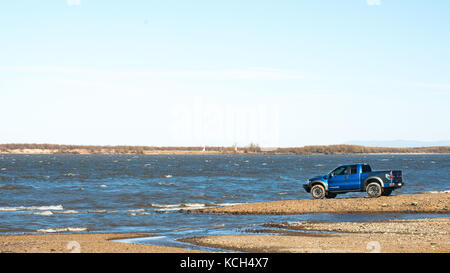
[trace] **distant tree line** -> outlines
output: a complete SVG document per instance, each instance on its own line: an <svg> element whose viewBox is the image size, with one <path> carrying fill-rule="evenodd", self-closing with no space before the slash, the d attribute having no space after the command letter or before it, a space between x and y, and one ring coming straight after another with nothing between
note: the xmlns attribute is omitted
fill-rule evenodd
<svg viewBox="0 0 450 273"><path fill-rule="evenodd" d="M165 147L147 146L105 146L83 145L67 145L45 144L0 144L0 152L9 152L12 150L34 150L38 149L43 150L49 150L53 153L77 153L81 150L95 154L107 153L126 154L142 154L149 152L167 151L180 152L184 151L191 152L199 152L203 151L223 153L257 153L280 154L351 154L386 153L450 153L450 146L438 146L426 147L404 148L378 147L370 147L355 145L320 145L299 147L283 148L278 148L269 152L263 151L259 145L253 143L245 147L237 147L236 145L231 147L210 146L200 147L175 147L169 146Z"/></svg>
<svg viewBox="0 0 450 273"><path fill-rule="evenodd" d="M379 153L450 153L450 146L443 146L421 147L402 148L390 147L370 147L355 145L329 145L325 146L321 145L314 146L310 146L287 148L280 148L276 149L276 153L291 154L356 154Z"/></svg>

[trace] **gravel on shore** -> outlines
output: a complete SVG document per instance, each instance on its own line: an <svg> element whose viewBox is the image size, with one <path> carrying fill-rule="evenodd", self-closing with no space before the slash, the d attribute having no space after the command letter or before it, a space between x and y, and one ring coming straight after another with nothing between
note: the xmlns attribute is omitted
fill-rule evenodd
<svg viewBox="0 0 450 273"><path fill-rule="evenodd" d="M272 224L264 225L275 229L269 230L261 230L261 233L272 232L271 236L258 234L197 237L185 239L183 241L200 245L218 248L255 253L278 252L287 253L291 252L338 253L378 252L393 253L450 253L450 218L437 218L435 219L400 220L372 222L342 222L338 223L312 222L307 222Z"/></svg>

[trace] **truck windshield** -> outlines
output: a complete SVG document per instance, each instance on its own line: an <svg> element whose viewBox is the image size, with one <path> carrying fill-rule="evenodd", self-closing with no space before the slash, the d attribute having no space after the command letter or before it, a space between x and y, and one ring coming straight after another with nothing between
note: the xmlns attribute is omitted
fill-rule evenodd
<svg viewBox="0 0 450 273"><path fill-rule="evenodd" d="M339 167L332 172L334 176L342 175L347 174L347 168L346 166L343 166Z"/></svg>

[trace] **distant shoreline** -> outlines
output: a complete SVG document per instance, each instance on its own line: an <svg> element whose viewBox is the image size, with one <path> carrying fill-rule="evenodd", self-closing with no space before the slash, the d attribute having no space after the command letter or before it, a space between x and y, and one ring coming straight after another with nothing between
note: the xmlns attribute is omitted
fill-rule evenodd
<svg viewBox="0 0 450 273"><path fill-rule="evenodd" d="M369 154L373 155L406 154L414 155L431 154L450 154L450 146L442 146L403 148L379 147L370 147L354 145L343 145L311 146L284 148L262 148L254 144L244 147L239 147L235 146L231 147L166 147L144 146L104 146L82 145L67 145L45 144L0 144L0 154L98 154L137 154L160 155L188 154L203 155L234 154L258 154L281 155L351 155L355 154L364 155Z"/></svg>
<svg viewBox="0 0 450 273"><path fill-rule="evenodd" d="M220 152L210 151L206 152L192 151L161 151L155 152L133 153L125 153L103 152L96 152L92 153L86 152L52 152L42 151L44 152L36 151L17 151L19 152L14 151L12 152L0 152L0 155L59 155L57 154L66 155L70 154L73 155L437 155L450 154L450 153L410 153L406 152L402 153L388 153L390 152L382 153L332 153L324 154L326 153L303 154L286 153L272 152L264 152L258 153L252 152L248 153L240 152L233 153L229 152Z"/></svg>

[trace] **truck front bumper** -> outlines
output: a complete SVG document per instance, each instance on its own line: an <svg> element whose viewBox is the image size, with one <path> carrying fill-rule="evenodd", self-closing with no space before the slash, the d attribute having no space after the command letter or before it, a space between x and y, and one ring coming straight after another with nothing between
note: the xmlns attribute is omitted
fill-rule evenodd
<svg viewBox="0 0 450 273"><path fill-rule="evenodd" d="M304 187L305 191L309 193L311 189L311 188L309 184L303 184L303 189Z"/></svg>

